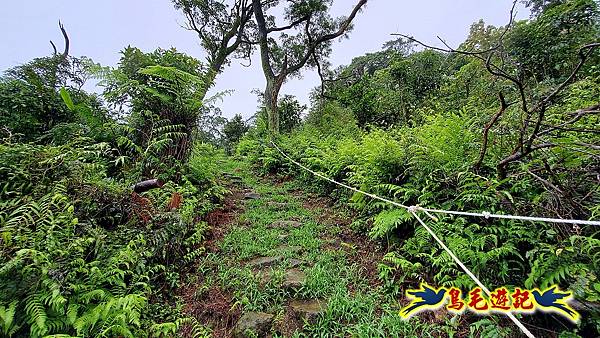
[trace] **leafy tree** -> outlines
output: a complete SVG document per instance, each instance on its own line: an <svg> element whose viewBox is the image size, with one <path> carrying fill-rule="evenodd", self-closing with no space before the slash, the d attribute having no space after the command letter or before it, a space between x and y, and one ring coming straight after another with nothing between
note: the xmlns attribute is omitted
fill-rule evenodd
<svg viewBox="0 0 600 338"><path fill-rule="evenodd" d="M245 59L249 60L252 49L252 43L250 43L251 19L253 14L252 5L249 0L236 0L231 4L218 0L173 0L175 7L183 12L187 21L187 29L195 32L200 40L200 44L207 54L207 69L203 77L204 85L203 90L197 93L199 100L203 100L209 89L213 84L217 76L230 61L230 57Z"/></svg>
<svg viewBox="0 0 600 338"><path fill-rule="evenodd" d="M73 122L77 117L70 112L64 104L55 88L49 88L41 85L37 87L32 83L20 80L3 77L0 83L0 124L5 128L4 132L22 134L25 139L30 140L34 140L58 124L62 123ZM37 61L41 64L41 59Z"/></svg>
<svg viewBox="0 0 600 338"><path fill-rule="evenodd" d="M84 57L80 58L69 56L69 39L65 30L61 23L60 27L65 39L65 50L61 53L57 53L54 45L54 55L38 58L19 66L7 70L0 79L0 123L3 127L3 134L19 134L23 139L31 141L36 140L56 127L65 128L69 125L73 129L85 125L90 118L101 121L105 118L106 111L102 108L99 100L96 96L85 93L81 89L89 77L93 62L89 59ZM61 88L69 92L74 102L90 107L86 117L68 108L62 99L60 93Z"/></svg>
<svg viewBox="0 0 600 338"><path fill-rule="evenodd" d="M201 109L201 113L198 122L198 130L195 139L208 144L218 147L223 147L222 139L223 137L222 129L227 122L227 118L223 117L221 109L212 103L212 101L205 101Z"/></svg>
<svg viewBox="0 0 600 338"><path fill-rule="evenodd" d="M551 7L565 3L568 0L522 0L523 3L527 6L531 8L532 13L533 17L541 13L546 9Z"/></svg>
<svg viewBox="0 0 600 338"><path fill-rule="evenodd" d="M360 126L364 128L368 125L383 127L388 127L398 124L409 125L422 118L416 112L417 108L422 109L431 97L435 97L443 83L447 70L447 55L434 51L424 51L408 54L410 49L405 49L398 52L387 45L385 50L360 57L353 60L351 64L338 70L334 84L330 86L326 94L328 99L336 99L353 111Z"/></svg>
<svg viewBox="0 0 600 338"><path fill-rule="evenodd" d="M377 92L371 85L371 77L365 75L355 82L344 88L343 86L337 97L341 103L350 108L355 115L359 126L364 128L367 124L375 122L377 119L377 113L376 100ZM392 117L391 113L389 116Z"/></svg>
<svg viewBox="0 0 600 338"><path fill-rule="evenodd" d="M367 2L367 0L359 0L348 17L344 19L335 19L328 13L332 0L314 1L299 1L289 2L284 11L286 23L281 26L276 25L274 16L268 15L268 11L275 8L279 1L263 3L259 0L252 0L252 5L257 26L262 69L266 80L266 87L264 91L264 101L267 111L269 128L271 132L277 134L280 130L280 116L278 110L278 97L282 86L290 76L298 76L305 66L320 68L321 63L331 50L332 41L347 34L351 28L352 21ZM279 34L278 39L273 36ZM297 33L293 35L288 32Z"/></svg>
<svg viewBox="0 0 600 338"><path fill-rule="evenodd" d="M534 20L518 22L507 37L505 45L507 49L511 51L510 59L517 70L516 75L526 81L542 82L550 80L558 82L567 78L572 70L573 64L577 62L579 58L576 51L581 47L600 38L600 10L598 2L593 0L569 0L567 1L554 1L544 5ZM596 57L595 61L600 62L600 58ZM595 63L591 59L590 64Z"/></svg>
<svg viewBox="0 0 600 338"><path fill-rule="evenodd" d="M350 83L357 81L364 76L373 76L376 71L386 69L394 61L408 56L412 53L414 44L407 42L400 37L399 39L387 42L383 45L383 50L372 53L368 53L361 56L354 57L349 65L345 66L341 66L334 72L332 82L336 84L331 86L333 90L338 86L344 86Z"/></svg>
<svg viewBox="0 0 600 338"><path fill-rule="evenodd" d="M376 88L380 88L377 100L380 106L380 114L390 115L388 124L399 123L409 125L420 117L415 116L416 107L423 107L427 99L438 92L444 78L445 68L445 55L438 52L426 50L421 52L414 53L405 58L400 58L391 64L389 68L382 72L374 79Z"/></svg>
<svg viewBox="0 0 600 338"><path fill-rule="evenodd" d="M303 105L292 95L285 95L280 99L278 104L280 117L280 130L286 133L291 131L295 128L300 125L301 121L301 114L307 109L307 105Z"/></svg>
<svg viewBox="0 0 600 338"><path fill-rule="evenodd" d="M394 112L386 111L385 114L378 115L377 98L377 93L382 89L377 87L379 85L385 85L392 82L383 83L379 82L376 86L373 80L376 73L389 67L392 62L403 55L403 51L398 52L395 46L398 41L386 43L384 46L385 50L367 54L362 56L355 57L349 65L340 67L332 73L325 91L321 93L321 98L324 97L329 100L337 100L345 106L351 109L354 113L359 126L364 128L369 124L380 124L385 125L389 119L392 123L396 119Z"/></svg>
<svg viewBox="0 0 600 338"><path fill-rule="evenodd" d="M223 127L223 134L225 147L228 153L231 153L232 150L239 141L249 129L249 127L243 119L241 114L236 114L233 118L225 123Z"/></svg>

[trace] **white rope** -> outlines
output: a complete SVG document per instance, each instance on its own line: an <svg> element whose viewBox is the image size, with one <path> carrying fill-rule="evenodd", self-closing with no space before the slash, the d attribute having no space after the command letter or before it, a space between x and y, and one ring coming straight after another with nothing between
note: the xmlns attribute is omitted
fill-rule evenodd
<svg viewBox="0 0 600 338"><path fill-rule="evenodd" d="M538 222L559 223L567 224L590 225L600 226L600 221L577 220L567 219L561 219L541 217L520 216L499 214L493 214L485 211L480 213L445 210L432 209L426 208L418 207L417 206L418 210L435 213L444 214L448 214L464 216L483 217L487 219L492 218L521 220Z"/></svg>
<svg viewBox="0 0 600 338"><path fill-rule="evenodd" d="M463 270L490 298L491 296L491 292L462 262L444 243L426 224L416 213L411 211L412 214L419 222L439 244L451 257ZM511 320L527 337L532 338L536 338L511 312L505 313Z"/></svg>
<svg viewBox="0 0 600 338"><path fill-rule="evenodd" d="M474 212L467 212L426 208L418 206L414 206L415 209L426 213L431 218L437 221L437 218L429 213L447 214L464 216L481 217L488 219L490 218L509 219L539 222L559 223L568 224L591 225L600 226L600 221L564 219L540 217L520 216L501 214L495 214L485 211L480 213ZM285 157L293 163L316 176L317 176L330 182L378 200L386 202L403 208L409 211L411 207L360 190L342 183L338 182L308 168L294 160L286 154L273 142L271 142L276 149Z"/></svg>
<svg viewBox="0 0 600 338"><path fill-rule="evenodd" d="M360 190L336 181L327 177L308 168L294 160L286 154L273 142L271 142L276 149L285 157L293 163L313 174L328 181L354 191L379 200L407 209L419 222L437 242L451 257L472 280L490 297L491 292L489 290L462 262L426 224L416 213L418 210L431 211L415 206L406 206L401 204ZM525 335L530 338L536 338L512 313L505 313ZM432 215L428 214L431 218L436 219Z"/></svg>

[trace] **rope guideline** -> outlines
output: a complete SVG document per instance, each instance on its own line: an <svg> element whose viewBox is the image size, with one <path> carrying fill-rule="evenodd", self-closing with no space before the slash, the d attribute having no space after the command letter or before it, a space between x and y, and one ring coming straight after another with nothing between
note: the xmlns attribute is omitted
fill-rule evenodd
<svg viewBox="0 0 600 338"><path fill-rule="evenodd" d="M361 194L405 209L416 218L419 222L441 247L478 286L490 297L491 292L464 264L445 244L435 233L419 216L417 212L422 211L433 220L438 221L431 213L478 217L488 218L509 219L543 222L570 224L593 225L600 226L600 221L598 221L560 219L541 217L519 216L513 215L493 214L489 212L483 212L479 213L473 212L466 212L425 208L418 206L407 206L402 204L361 190L340 182L334 180L303 165L293 159L284 152L271 140L271 144L287 159L292 163L309 172L314 175L332 183ZM536 337L511 313L505 313L509 318L527 337L531 338Z"/></svg>

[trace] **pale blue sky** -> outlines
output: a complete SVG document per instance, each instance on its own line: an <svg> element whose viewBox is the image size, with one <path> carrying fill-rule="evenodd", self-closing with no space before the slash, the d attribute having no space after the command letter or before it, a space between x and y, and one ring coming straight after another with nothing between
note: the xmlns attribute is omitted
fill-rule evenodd
<svg viewBox="0 0 600 338"><path fill-rule="evenodd" d="M145 51L151 51L158 47L167 48L172 47L203 60L204 54L199 46L196 35L179 27L185 21L168 0L105 0L101 1L81 0L21 0L4 2L0 14L0 71L21 64L35 57L48 55L52 50L48 40L52 39L62 50L62 39L57 25L58 19L62 20L71 37L71 55L78 56L85 55L104 65L114 66L118 62L120 50L129 44ZM353 57L379 50L383 43L392 39L390 33L405 33L432 43L437 42L436 35L440 35L452 44L458 44L466 37L470 24L482 17L488 24L501 25L506 23L512 2L508 0L370 0L366 8L355 20L355 28L348 40L343 40L335 44L331 59L334 65L348 64ZM256 59L251 68L242 67L235 61L218 78L214 91L235 90L220 106L227 118L241 112L247 118L255 112L257 104L256 96L251 89L264 87L264 79ZM285 84L282 93L294 94L307 104L310 90L319 84L318 76L313 72L305 72L304 77ZM349 12L355 1L336 0L332 10L339 15ZM526 9L518 7L518 18L528 17Z"/></svg>

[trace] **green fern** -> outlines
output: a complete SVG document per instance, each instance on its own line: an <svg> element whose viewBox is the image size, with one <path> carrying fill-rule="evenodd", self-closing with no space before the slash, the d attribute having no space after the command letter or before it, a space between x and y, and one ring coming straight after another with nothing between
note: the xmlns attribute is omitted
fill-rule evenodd
<svg viewBox="0 0 600 338"><path fill-rule="evenodd" d="M394 209L390 210L386 210L381 212L376 216L374 218L374 222L373 226L370 231L369 235L373 238L378 239L382 238L395 231L402 225L406 224L410 224L410 220L412 219L412 215L404 209Z"/></svg>

